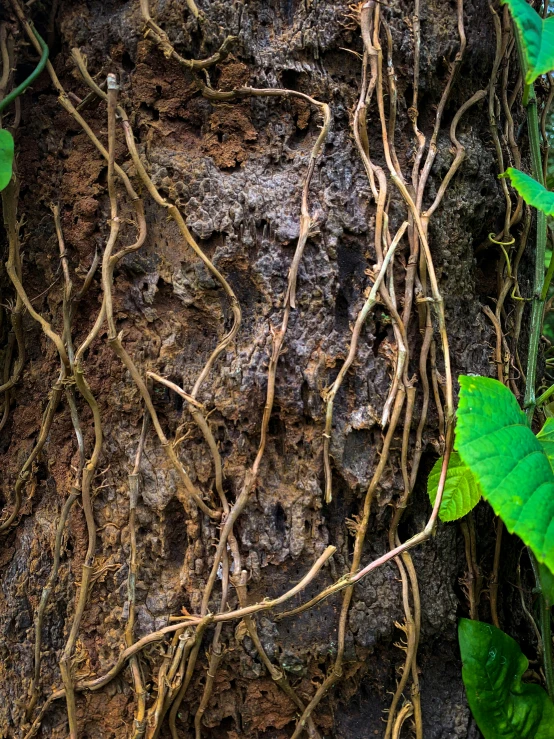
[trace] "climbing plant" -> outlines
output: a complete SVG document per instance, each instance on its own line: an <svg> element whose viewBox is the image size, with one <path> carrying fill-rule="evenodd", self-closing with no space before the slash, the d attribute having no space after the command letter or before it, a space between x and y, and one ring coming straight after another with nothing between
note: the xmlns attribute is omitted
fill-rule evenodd
<svg viewBox="0 0 554 739"><path fill-rule="evenodd" d="M442 520L451 521L469 513L483 496L502 519L510 533L515 533L530 547L538 560L554 571L554 479L552 445L552 419L548 420L536 437L530 429L525 414L521 411L514 395L505 385L494 379L461 376L455 440L456 451L448 467L454 472L445 491L439 514ZM432 503L435 499L438 484L436 468L429 477L429 493Z"/></svg>
<svg viewBox="0 0 554 739"><path fill-rule="evenodd" d="M0 114L24 92L42 72L46 64L49 55L49 51L48 47L38 32L32 26L32 31L38 42L41 50L41 57L36 67L33 71L27 78L0 101ZM14 153L14 142L13 137L10 131L6 129L0 129L0 191L4 190L10 181L12 176Z"/></svg>
<svg viewBox="0 0 554 739"><path fill-rule="evenodd" d="M419 120L420 2L415 0L413 20L414 65L409 114L414 146L409 173L396 151L398 103L394 66L395 45L386 17L388 5L371 0L351 8L345 21L363 53L354 52L361 77L349 127L370 195L372 232L365 290L346 342L336 351L343 364L321 393L325 412L321 427L321 471L326 505L338 497L333 444L339 433L333 404L357 366L365 323L378 308L384 310L390 331L390 385L379 414L378 455L358 513L344 523L353 538L345 547L342 573L333 561L333 583L290 611L275 611L311 586L337 550L332 544L319 553L310 569L279 596L252 599L239 525L266 470L268 442L280 367L293 321L302 322L301 266L307 244L318 237L319 222L312 199L333 122L332 96L324 86L315 97L296 89L227 84L218 89L213 68L227 56L238 39L227 35L213 54L201 60L183 57L151 14L148 0L140 0L141 30L163 62L170 59L190 77L191 94L225 108L246 100L273 98L311 112L320 127L305 150L298 199L298 231L282 295L271 305L263 406L260 412L255 453L243 463L243 477L236 475L233 501L223 472L226 459L209 416L216 406L209 380L214 367L234 351L242 327L242 305L218 260L190 233L184 207L152 175L147 145L138 140L139 126L114 72L88 70L86 56L76 47L71 54L75 77L87 93L69 95L47 58L48 50L18 0L11 0L16 17L42 60L30 77L1 101L0 111L17 98L45 67L62 108L106 163L106 191L109 210L101 259L94 256L80 290L74 290L59 206L51 206L63 283L60 320L48 320L28 292L23 275L17 179L12 177L13 139L8 130L0 130L0 182L9 253L6 270L15 298L12 317L18 361L6 354L4 394L17 384L25 360L20 317L25 310L54 350L60 374L50 389L37 441L21 468L0 525L6 533L19 523L37 459L51 433L54 416L63 403L69 413L77 462L70 471L71 489L59 511L50 570L34 613L32 669L26 695L20 699L22 737L34 737L53 702L65 701L70 738L79 738L78 696L101 690L126 669L135 704L130 737L155 739L167 724L173 738L179 737L183 703L190 694L195 671L205 675L191 721L197 739L202 736L206 711L228 653L242 650L247 636L260 665L298 712L292 739L305 733L317 738L317 706L346 675L348 621L356 583L389 561L397 568L402 596L402 664L384 727L385 739L398 738L412 715L415 737L424 737L418 658L422 613L418 575L410 551L433 537L438 521L464 518L468 570L477 572L471 512L483 496L500 518L490 590L491 618L498 622L496 597L503 524L534 554L541 594L542 655L548 691L553 689L550 648L550 609L554 558L554 483L551 421L535 436L530 428L536 408L545 406L550 390L535 398L538 348L550 271L545 275L547 216L554 216L554 200L545 185L534 82L554 67L553 20L539 15L525 0L506 0L514 19L523 75L523 102L527 109L533 178L524 173L512 112L518 95L506 95L512 42L509 18L489 5L498 45L489 83L469 96L452 115L444 116L466 52L463 0L457 2L456 17L459 39L432 122ZM470 108L485 104L505 198L505 217L501 232L491 234L483 248L498 250L498 294L484 312L496 337L492 360L499 379L463 376L456 416L449 330L430 227L467 156L458 125ZM190 257L204 269L225 300L226 326L188 387L168 378L136 349L118 324L118 265L144 246L151 224L144 213L165 213ZM145 445L150 436L165 455L183 501L197 513L195 544L214 542L213 556L205 561L206 579L195 611L169 614L167 626L135 636L141 540L137 523ZM461 622L459 634L469 704L487 739L501 735L546 739L552 728L553 705L543 689L521 682L527 663L516 643L499 629L478 621L477 587L467 588L471 619ZM95 483L105 451L106 413L96 396L103 391L92 381L91 347L104 340L123 373L143 418L134 458L126 473L128 549L117 562L105 562L94 509ZM257 614L273 611L275 620L291 619L338 592L342 598L332 669L311 683L312 694L305 696L266 647L258 631ZM110 668L96 676L79 673L80 637L95 583L125 560L128 572L121 628L121 651ZM54 685L47 685L42 671L46 610L59 577L65 528L76 500L82 504L83 555L78 576L71 584L75 598L56 637L63 638ZM364 565L364 547L377 497L391 463L397 464L403 481L386 510L390 516L386 550ZM402 519L413 497L431 425L439 458L428 479L432 511L418 532L403 540ZM533 295L522 295L517 275L531 229L531 207L537 209ZM155 398L160 387L180 396L188 428L169 431ZM180 452L190 435L196 434L211 464L210 483L203 483ZM441 147L443 118L448 118L452 158L439 183L430 182ZM77 316L80 302L96 277L101 285L101 298L90 317ZM518 351L525 305L531 303L529 350L524 374ZM378 121L382 139L375 152L366 127L371 115ZM200 34L209 24L193 0L186 3ZM103 125L94 130L85 112L91 104L101 111ZM147 678L142 659L149 645L166 645L163 655L151 652ZM516 398L521 375L525 374L524 411ZM500 107L506 120L506 136L499 136ZM230 622L237 626L230 637L223 629ZM504 167L506 147L514 167ZM8 394L3 415L10 414Z"/></svg>
<svg viewBox="0 0 554 739"><path fill-rule="evenodd" d="M516 30L516 39L524 82L523 103L527 108L533 177L511 166L500 177L507 177L525 203L537 210L537 236L535 256L535 275L525 399L526 414L521 411L513 393L501 381L480 377L461 377L455 441L456 454L450 465L453 473L439 515L448 520L467 514L482 495L491 505L509 532L518 535L529 548L535 561L540 601L544 673L550 698L538 687L520 683L528 663L512 639L495 627L473 621L462 620L459 629L464 681L471 709L486 739L498 737L546 737L554 734L554 678L551 648L551 589L554 567L554 481L552 447L552 418L535 437L531 429L535 406L535 375L539 338L542 330L544 303L554 268L549 268L545 278L544 271L548 217L554 216L554 195L547 186L540 148L540 134L534 83L537 78L554 70L554 17L543 17L525 0L501 0L510 10ZM430 501L435 501L436 473L429 478ZM548 389L538 400L539 406L547 401L552 391Z"/></svg>

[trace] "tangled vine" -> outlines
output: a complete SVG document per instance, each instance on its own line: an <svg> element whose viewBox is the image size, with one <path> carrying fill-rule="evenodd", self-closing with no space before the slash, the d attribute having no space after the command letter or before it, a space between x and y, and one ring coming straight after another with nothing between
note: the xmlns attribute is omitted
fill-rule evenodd
<svg viewBox="0 0 554 739"><path fill-rule="evenodd" d="M299 269L307 243L316 236L318 223L310 207L312 181L334 121L330 104L293 89L241 87L223 90L213 88L209 72L228 55L238 39L228 35L216 53L202 60L182 58L151 14L148 0L139 0L144 32L166 59L172 58L192 77L197 93L215 105L260 97L298 100L314 109L321 123L305 168L300 200L299 233L279 311L280 325L272 327L265 396L256 456L246 471L235 500L227 498L221 453L209 420L209 377L241 330L242 308L230 283L191 234L181 208L163 196L150 175L148 162L136 137L117 78L112 73L99 85L79 48L72 49L72 60L88 93L82 101L65 91L50 61L45 66L61 105L106 161L109 204L108 237L101 257L95 256L79 290L75 290L58 205L51 205L64 283L61 330L36 310L24 284L16 176L1 195L9 249L6 271L15 292L0 394L5 398L0 430L7 424L13 394L26 363L22 318L25 310L56 349L60 370L49 394L38 437L17 478L11 502L4 511L0 532L8 532L17 524L35 463L47 439L57 410L65 402L71 418L79 463L60 513L53 548L53 563L34 618L34 669L25 701L21 730L25 739L36 735L51 704L65 698L70 738L79 738L76 695L102 689L128 668L136 703L130 737L156 739L167 721L173 739L179 737L178 717L208 634L210 638L203 691L194 719L195 737L201 739L203 720L226 649L221 628L232 621L247 634L270 677L298 708L298 718L292 738L318 736L316 707L343 677L348 616L356 583L387 562L394 561L401 581L405 659L386 719L385 739L399 739L405 722L412 716L416 738L423 739L423 726L417 658L421 627L421 605L417 572L409 551L434 535L453 444L454 393L447 322L428 229L466 155L456 130L464 114L474 105L486 106L500 173L508 162L519 168L523 159L515 132L513 109L522 86L521 77L509 93L510 67L516 46L509 14L489 5L496 34L496 54L488 87L474 92L452 117L449 132L452 160L430 203L429 180L437 156L444 114L466 51L463 0L457 0L458 46L430 130L420 130L420 0L414 0L412 21L414 62L410 115L414 150L411 172L402 169L395 148L397 101L392 36L386 21L386 8L375 0L366 0L353 7L346 21L359 31L363 45L358 101L351 115L351 131L374 202L374 263L368 272L371 282L358 313L344 361L333 383L324 391L325 421L321 431L325 502L334 498L332 449L334 401L355 365L362 328L376 305L382 304L391 318L396 348L389 392L381 414L383 438L377 463L357 517L351 524L355 544L348 571L301 606L273 613L277 620L288 619L341 592L337 653L328 673L307 702L262 646L255 614L276 609L307 589L332 557L336 548L329 545L299 582L278 597L252 603L248 591L248 573L235 528L260 480L281 357L286 348L289 319L298 308L296 297ZM149 231L144 207L147 200L175 223L183 243L205 267L224 294L232 320L189 389L142 365L125 346L125 335L118 330L113 301L116 268L125 256L141 249ZM87 378L87 354L107 328L107 343L127 372L142 401L143 421L133 466L128 473L128 524L129 546L126 621L121 633L122 650L112 668L103 675L83 678L77 674L77 641L93 587L107 567L99 554L92 493L104 447L102 412ZM173 614L168 625L136 639L136 583L140 568L136 519L145 441L152 428L178 480L181 495L204 516L205 526L217 526L217 543L198 614ZM493 308L483 307L496 336L493 359L499 379L519 395L519 380L526 377L519 351L525 302L517 275L531 230L532 212L502 179L505 202L504 226L480 248L498 250L498 290ZM66 522L75 503L80 502L86 523L87 547L64 648L59 659L61 685L48 687L41 682L44 617L58 577ZM200 488L178 454L185 437L169 438L152 398L156 385L165 386L180 396L210 455L215 492ZM398 528L415 486L423 454L424 436L433 407L438 419L442 468L434 508L423 530L403 542ZM399 437L403 488L394 502L388 533L388 550L369 564L361 562L372 509L395 438ZM475 525L471 515L462 524L469 573L464 583L472 617L477 619L484 578L478 564ZM88 334L77 344L75 324L79 306L99 273L103 299ZM15 48L5 24L0 30L1 71L0 96L5 96L11 82ZM156 642L165 648L158 662L155 694L149 697L140 663L141 652ZM489 589L492 619L498 625L498 587L503 528L499 520ZM107 148L85 120L86 108L90 102L106 104ZM41 45L18 0L11 0L12 8L31 45L41 54ZM368 117L378 116L384 162L368 134ZM83 430L83 402L89 409L95 435L92 445ZM546 121L554 90L552 83L542 114L542 132L548 157ZM193 0L187 0L188 9L201 25L207 21ZM390 204L401 204L403 217L395 229ZM11 128L16 135L20 117L18 99ZM228 608L231 587L236 592L238 608ZM124 141L126 162L116 159ZM525 371L534 378L535 364ZM133 211L132 223L122 214Z"/></svg>

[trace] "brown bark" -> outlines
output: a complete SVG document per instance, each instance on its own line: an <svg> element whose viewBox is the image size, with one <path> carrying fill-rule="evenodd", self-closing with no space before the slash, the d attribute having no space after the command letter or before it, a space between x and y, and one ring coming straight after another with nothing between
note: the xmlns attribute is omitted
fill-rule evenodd
<svg viewBox="0 0 554 739"><path fill-rule="evenodd" d="M360 93L363 45L355 7L331 0L225 2L200 0L198 19L184 0L151 2L150 12L178 56L204 60L217 52L229 34L238 38L207 71L213 89L278 88L300 92L330 106L333 124L316 161L305 210L301 193L322 121L321 110L301 97L240 95L226 101L211 100L203 71L188 70L164 44L158 30L147 34L139 0L32 4L26 11L51 45L51 62L65 90L82 99L90 92L77 71L71 49L80 49L97 84L114 72L143 166L162 197L179 208L194 239L234 290L243 315L238 333L218 357L198 392L194 383L214 350L233 325L229 294L187 243L174 218L149 195L128 152L120 119L116 121L115 158L145 203L146 243L114 266L113 316L123 346L144 380L150 371L182 387L185 398L155 380L149 387L161 428L168 439L183 438L175 453L211 511L249 491L228 542L231 579L226 608L232 609L282 595L303 577L329 544L337 553L300 595L280 609L298 607L350 570L356 520L379 461L386 430L380 424L398 359L398 335L387 298L376 306L359 333L356 357L335 398L330 452L333 500L326 504L323 456L326 395L348 353L354 322L374 281L376 204L351 128ZM103 443L91 490L97 533L91 586L72 656L73 681L103 676L131 642L167 625L171 615L219 613L225 561L208 604L202 602L223 523L199 510L152 427L147 426L138 471L135 466L145 406L106 322L81 363L102 418ZM62 687L59 663L71 629L89 541L80 501L69 509L56 582L43 618L40 684L35 709L26 724L27 691L34 673L35 616L53 564L56 527L81 465L68 392L59 404L46 442L24 487L21 511L0 542L0 736L21 737L52 691ZM296 722L335 662L342 593L298 615L277 621L274 610L218 627L208 622L201 641L181 648L199 655L175 721L178 737L192 736L206 681L213 679L212 693L196 723L205 738L281 739L292 736ZM34 307L62 335L64 279L50 202L58 204L74 295L79 291L96 253L103 255L111 227L108 165L75 119L61 106L46 72L22 100L22 120L16 136L24 288ZM444 302L454 375L468 372L496 376L494 327L481 308L497 296L497 251L477 248L502 227L505 205L486 104L478 101L463 114L456 133L466 155L429 224L429 243ZM394 624L405 620L399 567L391 560L355 586L348 616L341 676L315 710L309 732L330 738L384 736L386 715L406 654L394 645L403 634ZM461 582L467 575L463 534L455 524L439 525L436 536L411 552L421 596L419 675L424 739L478 738L464 695L455 624L470 608ZM391 433L389 457L374 491L361 563L365 565L387 551L394 503L408 502L397 532L402 542L422 530L430 515L425 480L444 443L441 377L445 370L434 312L434 343L423 351L431 395L414 490L405 498L423 404L421 302L402 303L410 249L406 238L396 257L398 312L408 311L410 359L400 385L415 376L412 419L405 432L405 414ZM57 349L27 312L24 317L26 359L22 377L10 394L10 417L0 436L4 520L13 508L16 478L36 442L51 388L59 378ZM78 737L132 737L139 684L146 690L146 711L157 704L160 668L171 645L171 636L139 652L112 682L96 692L76 690ZM466 0L463 11L467 48L445 105L423 209L431 206L454 158L448 127L458 110L489 83L495 52L494 23L486 0ZM421 0L418 126L429 143L439 103L460 45L455 1ZM397 100L395 156L407 182L418 150L411 119L416 25L412 0L392 0L380 10L392 40ZM500 621L526 633L513 574L518 547L505 537L506 562L498 593ZM103 295L100 271L75 308L72 343L78 348L97 318ZM495 536L491 513L483 506L476 514L479 565L491 572ZM116 176L121 248L137 239L134 206ZM62 698L47 708L37 737L67 737L67 705ZM371 160L388 175L375 97L366 112ZM106 103L93 95L80 111L103 145L108 148ZM272 352L276 368L274 401L257 474L249 480L259 446ZM31 65L35 57L6 1L2 14L17 42L17 65ZM92 407L75 391L87 458L94 444ZM409 215L400 193L389 181L391 236ZM298 268L296 300L287 298L287 276L300 238L308 237ZM131 557L128 475L140 480L134 520L137 556ZM136 572L136 613L133 638L127 628L129 563ZM14 301L13 286L2 274L3 305ZM248 582L232 570L237 545ZM8 352L8 311L4 308L2 347ZM169 698L160 735L169 738ZM393 88L384 80L387 117ZM223 467L219 478L213 460L216 447ZM519 272L525 290L526 257ZM385 25L380 35L386 61ZM288 325L279 345L286 310Z"/></svg>

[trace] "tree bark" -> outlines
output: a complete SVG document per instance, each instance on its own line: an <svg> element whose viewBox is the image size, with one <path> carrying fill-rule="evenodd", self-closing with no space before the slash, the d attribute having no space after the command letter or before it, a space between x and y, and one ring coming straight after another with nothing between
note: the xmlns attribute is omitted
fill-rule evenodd
<svg viewBox="0 0 554 739"><path fill-rule="evenodd" d="M243 317L237 334L216 359L197 394L194 384L216 346L233 326L232 300L185 239L170 211L152 199L127 148L121 119L116 119L115 157L144 203L147 230L145 244L115 265L112 314L123 346L148 386L158 419L190 481L210 509L221 509L213 455L197 413L204 418L222 461L222 487L231 507L252 481L234 528L245 576L232 570L225 612L281 595L300 581L330 544L337 551L305 589L286 604L245 621L225 621L214 653L214 623L207 625L176 721L177 737L192 737L206 683L213 675L213 690L197 723L204 738L281 739L292 736L302 711L280 679L284 674L298 699L307 705L336 663L343 592L299 614L278 620L277 612L300 606L350 570L359 517L391 423L381 423L400 354L394 314L382 296L360 330L356 356L335 397L330 445L332 500L326 503L323 453L327 394L348 354L355 322L379 271L375 240L377 204L352 130L362 82L364 48L359 24L362 7L332 0L240 1L200 0L198 18L184 0L152 0L150 31L138 0L75 0L71 3L38 3L25 10L51 46L51 62L73 105L90 94L70 51L79 48L96 83L115 73L141 161L162 198L179 208L195 240L235 293ZM126 646L171 623L170 616L220 612L224 563L204 613L202 603L224 522L198 509L150 422L146 428L142 458L134 468L146 405L105 324L83 357L82 368L102 418L103 442L90 488L96 532L90 589L69 664L74 683L106 674ZM72 382L65 384L44 446L24 483L21 510L0 541L0 736L24 737L50 694L63 686L59 665L74 621L89 543L81 495L69 509L61 538L60 566L43 619L40 679L34 709L26 714L35 663L36 620L43 589L51 576L59 517L82 467L69 402L74 396L88 461L94 445L93 414ZM108 164L74 117L59 105L51 78L45 72L22 99L22 119L16 134L23 285L33 307L62 334L64 277L50 203L57 203L74 297L98 253L102 259L114 220L110 209ZM387 32L391 38L396 96L395 152L409 187L418 147L412 124L416 41L420 34L417 124L426 140L425 162L438 110L442 113L423 209L430 208L455 157L449 128L460 107L490 84L496 45L494 18L486 0L460 1L467 45L462 61L456 1L422 0L418 19L413 0L394 0L380 6L385 119L389 122L394 87L387 63ZM505 205L485 94L460 119L456 134L466 156L429 223L428 238L444 306L454 377L467 372L497 377L494 326L482 307L495 308L504 256L486 238L502 231ZM465 698L456 633L458 616L470 614L467 591L481 575L486 589L491 576L495 542L493 515L483 503L474 515L478 552L470 578L462 528L440 522L435 536L411 551L422 603L418 666L424 739L478 738ZM402 671L405 614L398 566L392 559L355 585L348 614L341 675L315 708L304 735L342 738L384 736L388 709ZM434 340L423 366L430 389L419 467L397 532L402 543L424 529L431 513L426 478L444 447L445 369L436 311L416 282L406 339L411 356L400 383L416 389L410 429L403 408L373 497L361 566L388 552L391 520L404 492L402 447L412 471L425 390L420 363L428 305ZM11 514L18 475L39 437L43 413L61 370L57 350L28 312L23 317L26 357L22 377L7 396L11 414L0 435L4 521ZM147 737L159 689L173 654L170 635L139 652L105 688L75 692L78 737L131 737L137 713L136 675L146 691ZM401 316L415 225L387 167L376 90L366 111L369 154L388 180L386 207L391 238L406 219L411 223L398 247L388 291ZM504 537L498 601L501 626L533 646L514 581L520 544ZM241 95L217 101L206 85L216 91L250 88L292 90L329 105L333 122L317 156L304 213L301 195L322 123L322 108L297 95ZM95 323L104 296L100 266L86 295L74 303L73 342L77 348ZM136 622L128 637L128 581L131 562L130 489L136 482ZM120 236L116 251L138 238L134 205L116 174ZM36 60L10 4L1 11L16 44L17 80ZM62 696L45 710L36 737L68 737L67 703ZM93 94L79 110L102 144L108 146L107 104ZM275 395L257 475L252 473L259 447L273 351L276 364ZM2 274L4 361L10 344L9 315L16 296L9 277ZM307 223L310 231L299 263L295 305L287 297L289 269ZM206 71L187 68L170 49L185 59L208 59L230 35L236 37ZM519 269L521 295L529 296L530 246ZM151 371L194 395L200 407L146 374ZM274 674L264 664L250 629L256 629ZM476 608L483 621L491 617L486 593ZM514 59L507 76L511 93L518 77ZM503 119L496 125L508 167ZM451 73L454 79L443 110L439 106ZM411 676L398 707L413 697ZM168 709L159 736L171 737ZM524 121L517 100L513 108L516 127ZM514 326L503 314L509 344ZM410 262L426 280L419 257ZM526 341L523 330L519 352L524 362ZM410 718L400 736L410 736Z"/></svg>

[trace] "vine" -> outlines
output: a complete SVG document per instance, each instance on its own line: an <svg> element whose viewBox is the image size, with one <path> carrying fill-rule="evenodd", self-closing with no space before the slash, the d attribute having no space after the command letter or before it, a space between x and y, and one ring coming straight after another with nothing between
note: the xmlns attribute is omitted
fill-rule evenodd
<svg viewBox="0 0 554 739"><path fill-rule="evenodd" d="M214 105L252 98L296 99L314 108L322 123L309 154L301 189L299 232L276 327L269 322L271 341L266 378L267 387L256 452L233 502L227 496L220 450L209 420L209 400L202 400L212 369L239 336L243 312L230 282L194 238L179 207L161 194L153 181L114 73L98 85L80 49L72 49L72 59L90 93L75 106L48 60L47 46L27 19L18 0L11 0L15 14L42 60L31 76L0 101L0 113L46 68L61 104L105 159L110 213L101 264L102 301L92 326L79 346L74 347L74 321L78 304L91 285L101 260L95 257L80 292L74 293L58 207L52 206L64 283L61 332L35 308L24 287L17 215L18 183L4 164L14 153L8 139L4 156L0 151L0 181L9 249L6 270L16 294L0 392L4 394L3 427L9 412L11 391L20 378L25 359L21 317L25 309L57 351L60 364L36 443L16 480L13 508L0 525L0 531L11 530L22 508L23 491L64 396L71 419L80 463L59 517L53 548L53 563L35 615L33 675L29 685L22 728L27 739L37 734L45 714L54 701L65 698L71 739L79 739L76 694L102 689L129 665L136 705L131 737L157 739L166 719L173 738L177 739L179 710L192 682L206 634L211 633L203 691L194 718L195 738L201 739L203 720L226 649L222 628L232 621L250 638L267 673L296 706L300 715L291 739L307 734L319 738L315 709L344 675L346 636L355 583L393 559L400 575L404 622L396 625L405 638L399 645L406 653L386 720L385 739L399 739L408 718L413 717L416 738L424 737L417 656L421 630L421 604L417 573L409 551L434 535L439 517L449 521L468 514L463 524L468 572L465 583L471 621L461 627L468 635L478 622L482 581L471 509L481 496L489 497L499 517L489 592L492 621L498 626L498 586L503 527L519 532L500 504L495 505L484 481L474 473L457 435L454 453L454 384L444 303L434 260L429 225L466 158L457 130L463 115L485 100L500 173L507 155L515 166L505 170L518 195L515 208L506 178L500 181L506 203L502 232L491 235L483 248L499 247L498 290L495 309L483 308L495 334L494 361L502 393L519 392L514 369L525 379L525 405L529 416L551 396L552 388L535 400L537 355L549 277L545 286L546 216L538 216L530 341L525 374L518 353L525 300L520 293L518 272L531 228L531 205L554 216L552 194L544 191L544 167L538 134L546 141L544 108L540 119L532 82L545 71L542 56L530 64L517 32L513 37L507 13L501 18L490 3L496 35L496 53L489 85L471 95L456 111L448 128L453 158L429 205L429 179L439 151L439 132L467 48L463 0L457 0L458 51L452 61L430 132L420 130L419 114L421 33L419 0L415 0L412 24L414 44L413 98L409 112L415 153L410 177L403 172L395 147L398 99L395 79L393 39L379 1L365 0L350 15L363 43L359 97L351 119L352 133L375 205L374 266L366 272L371 280L357 315L345 359L333 383L324 390L325 418L322 434L322 464L327 504L333 499L333 403L355 365L362 330L372 310L380 303L390 317L396 346L389 390L380 416L383 436L378 459L359 513L351 525L355 546L345 573L300 606L274 614L275 619L291 618L343 590L337 649L333 665L307 702L267 654L257 631L256 614L275 609L305 590L334 555L335 546L328 546L305 576L281 596L250 604L247 574L235 528L259 482L274 404L280 356L284 353L291 314L298 309L296 295L299 270L307 243L316 236L318 223L310 208L312 180L332 126L331 105L294 89L244 86L222 91L213 87L209 71L227 56L237 39L228 35L215 53L201 60L183 58L151 15L148 0L139 3L146 38L190 75L198 93ZM149 230L144 207L148 198L176 224L183 242L213 277L232 314L231 326L220 338L189 389L140 364L126 348L114 314L115 269L123 257L142 248ZM87 379L87 355L107 324L107 343L127 372L142 401L143 421L133 466L127 477L129 542L126 621L121 639L125 645L112 668L98 677L84 679L76 673L77 641L92 588L100 572L92 492L104 446L102 411ZM205 515L200 528L218 527L218 538L198 613L171 617L170 625L135 639L136 584L140 569L136 521L142 461L150 427L178 478L180 501ZM59 660L62 687L41 688L42 634L45 613L59 573L65 527L71 508L80 499L86 524L86 553L65 646ZM210 454L215 492L200 489L178 450L186 436L167 434L152 399L155 385L165 386L183 399L185 408ZM416 486L432 404L437 417L440 458L430 478L432 512L423 530L403 542L398 528ZM364 565L364 546L373 508L385 469L397 454L403 487L392 506L387 551ZM511 112L521 87L528 114L534 182L520 171L522 161ZM158 689L150 702L139 658L141 651L155 643L166 645L154 681ZM106 103L107 148L81 113L91 101ZM548 686L551 693L550 616L543 603L542 653ZM510 55L517 44L528 67L523 66L522 80L508 97ZM7 90L12 65L5 28L0 29L3 68L0 90ZM383 167L368 134L368 117L378 116L384 160ZM86 443L78 410L82 400L92 415L93 445ZM116 161L119 139L124 139L132 170ZM201 28L207 20L192 0L188 9ZM525 534L520 534L542 562L551 562ZM515 10L530 7L523 0L507 0L518 25ZM121 208L133 207L134 223L125 222ZM503 646L519 666L523 663L504 639ZM461 478L467 487L467 500L458 499ZM132 225L133 236L125 247L119 244ZM498 133L501 110L506 120L503 138ZM231 587L239 600L236 609L229 606ZM219 580L217 612L210 612ZM464 661L469 650L469 637L461 644ZM399 226L390 204L402 210ZM505 306L511 298L514 312L508 317ZM501 101L495 90L501 77ZM518 237L510 232L522 222ZM401 435L398 455L393 442ZM478 714L468 688L470 706ZM18 358L11 369L15 345ZM410 326L417 313L417 330ZM40 696L47 696L37 713Z"/></svg>

